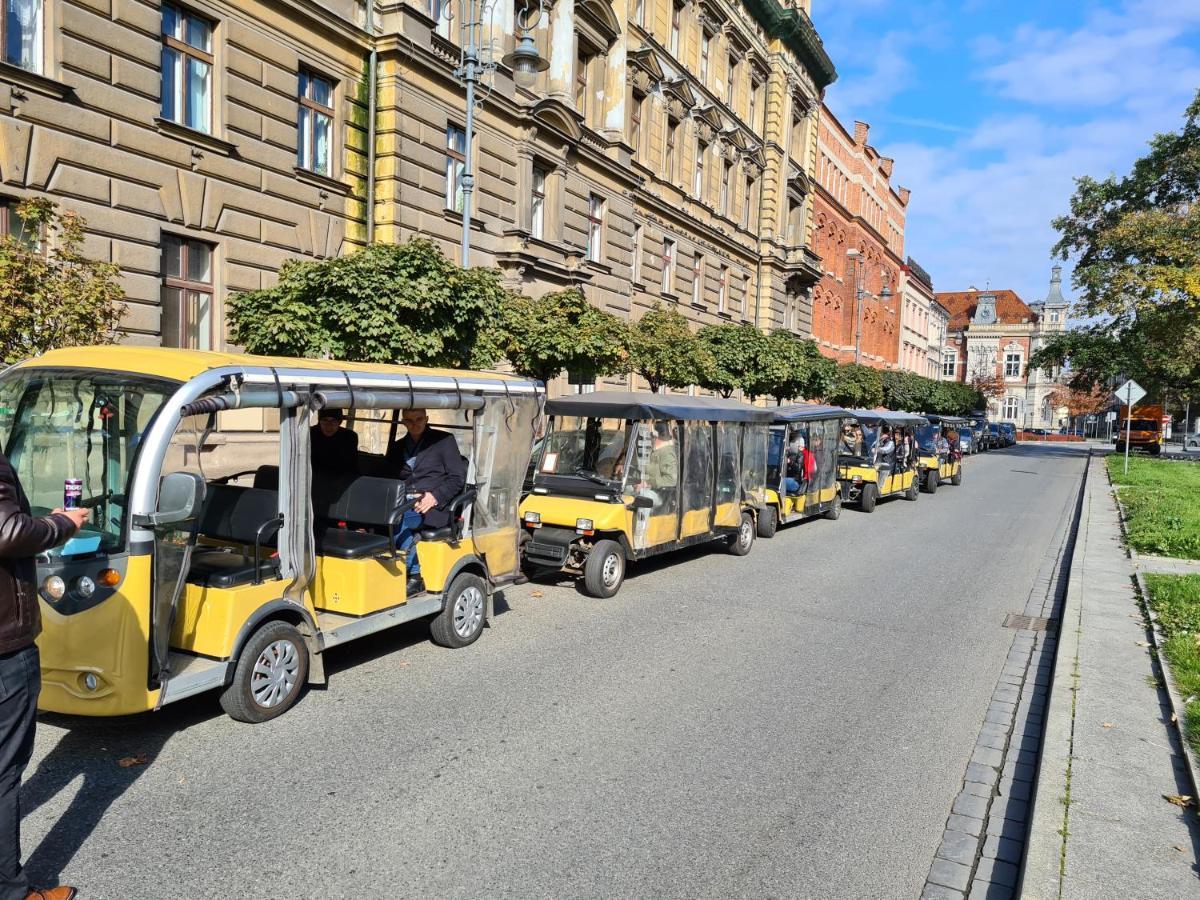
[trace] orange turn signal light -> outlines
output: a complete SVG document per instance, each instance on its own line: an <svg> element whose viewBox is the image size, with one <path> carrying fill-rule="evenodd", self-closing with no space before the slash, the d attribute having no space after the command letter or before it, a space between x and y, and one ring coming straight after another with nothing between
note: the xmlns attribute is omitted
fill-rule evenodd
<svg viewBox="0 0 1200 900"><path fill-rule="evenodd" d="M120 573L116 570L111 568L106 568L99 572L96 579L97 583L107 587L115 587L120 583L121 577Z"/></svg>

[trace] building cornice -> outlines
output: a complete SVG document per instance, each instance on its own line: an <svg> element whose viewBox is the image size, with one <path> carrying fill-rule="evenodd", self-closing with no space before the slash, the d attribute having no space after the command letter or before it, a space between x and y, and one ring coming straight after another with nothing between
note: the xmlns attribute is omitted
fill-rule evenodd
<svg viewBox="0 0 1200 900"><path fill-rule="evenodd" d="M807 67L818 89L822 90L837 79L836 69L808 15L796 6L784 6L777 0L745 0L746 8L771 36L780 39Z"/></svg>

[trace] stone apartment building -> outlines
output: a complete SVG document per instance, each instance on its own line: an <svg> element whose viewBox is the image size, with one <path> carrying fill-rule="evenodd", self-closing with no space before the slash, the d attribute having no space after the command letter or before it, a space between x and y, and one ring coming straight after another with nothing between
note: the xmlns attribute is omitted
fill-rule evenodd
<svg viewBox="0 0 1200 900"><path fill-rule="evenodd" d="M989 417L996 421L1011 422L1019 428L1058 428L1061 412L1052 402L1051 395L1061 385L1060 373L1038 369L1027 371L1029 358L1050 336L1065 330L1070 305L1061 292L1061 266L1054 266L1045 300L1027 304L1012 290L978 290L973 287L964 292L938 293L935 298L950 312L949 334L943 359L943 370L947 378L969 383L979 378L1000 378L1006 393L989 401Z"/></svg>
<svg viewBox="0 0 1200 900"><path fill-rule="evenodd" d="M899 363L902 370L937 380L942 378L942 358L950 312L935 300L931 276L909 256L906 263L901 269L901 337Z"/></svg>
<svg viewBox="0 0 1200 900"><path fill-rule="evenodd" d="M2 0L6 30L0 64L0 217L24 196L48 196L87 217L89 255L118 262L130 304L123 328L129 342L219 348L227 343L222 304L228 293L271 285L283 261L343 255L366 243L429 236L456 259L461 240L465 136L464 91L457 77L462 4L445 0L397 0L366 5L358 0L193 0L183 3L130 0ZM527 90L503 63L531 9L523 0L494 0L482 35L486 70L475 120L471 263L499 267L510 285L532 295L574 284L599 306L633 319L659 300L682 309L694 323L740 321L810 333L811 289L822 271L810 239L820 98L836 74L807 15L808 0L552 0L532 20L532 36L549 66Z"/></svg>
<svg viewBox="0 0 1200 900"><path fill-rule="evenodd" d="M868 142L869 125L856 121L852 132L846 129L824 105L819 124L815 177L813 246L821 260L822 276L813 293L813 334L823 353L844 363L856 360L856 344L861 344L861 362L874 368L900 368L901 320L900 274L903 266L905 217L910 191L892 186L893 159L881 156ZM861 283L863 301L859 310L857 291Z"/></svg>

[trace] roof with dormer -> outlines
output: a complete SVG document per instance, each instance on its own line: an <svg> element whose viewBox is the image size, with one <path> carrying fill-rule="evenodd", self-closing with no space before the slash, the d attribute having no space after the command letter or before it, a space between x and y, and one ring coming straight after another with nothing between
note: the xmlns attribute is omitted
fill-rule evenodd
<svg viewBox="0 0 1200 900"><path fill-rule="evenodd" d="M959 292L944 292L935 294L935 299L948 310L950 317L948 325L949 330L956 331L965 329L971 324L980 296L994 296L997 316L997 324L1021 324L1023 319L1026 322L1035 322L1037 317L1034 311L1012 290L970 290Z"/></svg>

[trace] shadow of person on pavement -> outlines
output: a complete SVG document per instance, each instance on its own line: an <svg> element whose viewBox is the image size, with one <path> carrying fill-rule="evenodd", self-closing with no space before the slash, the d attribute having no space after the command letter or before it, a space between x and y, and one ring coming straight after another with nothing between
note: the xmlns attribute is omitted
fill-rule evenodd
<svg viewBox="0 0 1200 900"><path fill-rule="evenodd" d="M79 781L74 797L37 846L31 849L26 838L26 869L32 884L60 884L61 874L113 804L142 776L174 734L222 712L209 694L169 706L159 712L107 719L94 719L48 714L39 715L40 723L67 729L65 734L25 780L21 789L22 819L26 819L65 790L69 790Z"/></svg>

